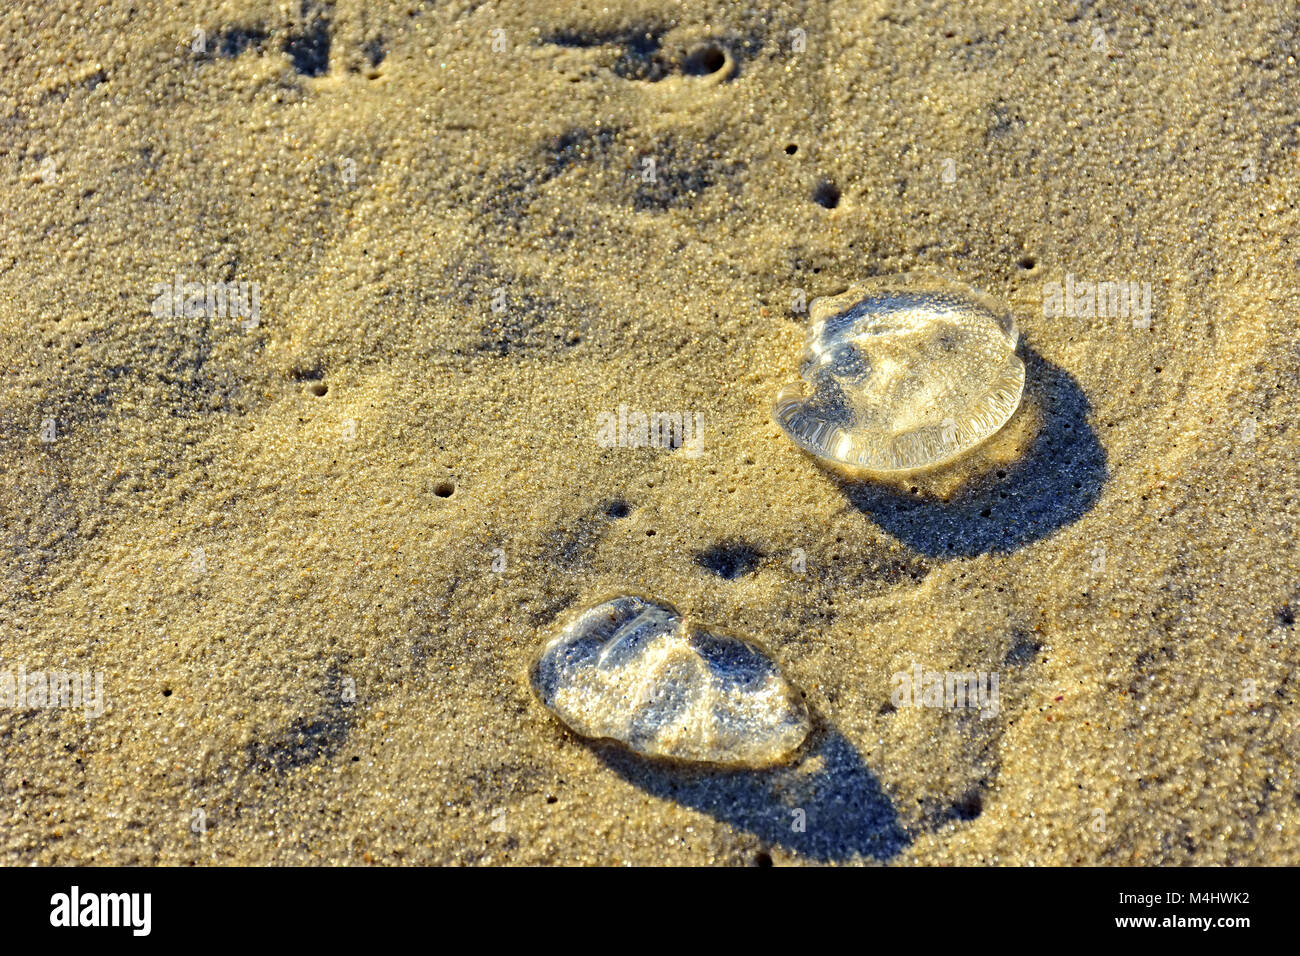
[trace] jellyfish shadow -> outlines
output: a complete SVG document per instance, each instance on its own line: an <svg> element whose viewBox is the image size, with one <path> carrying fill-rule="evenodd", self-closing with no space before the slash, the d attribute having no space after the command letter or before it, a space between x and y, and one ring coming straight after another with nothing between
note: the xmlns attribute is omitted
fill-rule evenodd
<svg viewBox="0 0 1300 956"><path fill-rule="evenodd" d="M775 846L818 862L841 861L863 856L888 862L911 843L911 837L899 823L895 808L853 745L834 728L819 731L816 738L794 766L764 770L734 770L706 769L642 758L612 744L599 748L599 759L628 782L653 795L689 806L757 837L768 847Z"/></svg>
<svg viewBox="0 0 1300 956"><path fill-rule="evenodd" d="M989 552L1012 552L1079 519L1093 507L1108 476L1107 455L1088 419L1091 404L1072 376L1023 344L1021 354L1026 366L1026 394L1038 403L1042 417L1036 436L1019 461L1007 467L992 484L985 484L951 502L923 498L896 488L834 477L850 504L900 540L928 558L970 557Z"/></svg>

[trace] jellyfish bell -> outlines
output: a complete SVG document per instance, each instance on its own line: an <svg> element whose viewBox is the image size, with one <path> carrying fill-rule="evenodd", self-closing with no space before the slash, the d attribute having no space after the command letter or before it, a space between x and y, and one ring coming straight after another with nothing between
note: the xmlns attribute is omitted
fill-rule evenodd
<svg viewBox="0 0 1300 956"><path fill-rule="evenodd" d="M1021 404L1026 368L1016 353L1018 334L1010 309L992 297L953 280L926 274L911 273L872 280L836 296L819 298L810 303L810 326L799 380L779 392L772 411L775 420L793 443L834 468L854 475L893 476L935 468L958 459L1001 429Z"/></svg>

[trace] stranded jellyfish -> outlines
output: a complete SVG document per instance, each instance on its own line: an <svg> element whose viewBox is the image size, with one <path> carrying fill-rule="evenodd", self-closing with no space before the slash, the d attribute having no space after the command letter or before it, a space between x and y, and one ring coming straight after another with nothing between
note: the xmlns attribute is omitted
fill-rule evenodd
<svg viewBox="0 0 1300 956"><path fill-rule="evenodd" d="M788 760L810 731L809 715L802 698L764 650L749 640L689 621L669 604L639 595L620 595L597 604L571 617L545 645L531 671L532 687L544 705L572 730L585 737L614 739L641 755L740 767L764 767Z"/></svg>
<svg viewBox="0 0 1300 956"><path fill-rule="evenodd" d="M1000 430L1019 405L1024 385L1025 367L1016 354L1017 332L1010 310L996 300L965 285L937 277L907 274L875 280L837 296L816 299L810 305L810 327L799 382L784 388L776 399L772 415L792 442L826 462L848 470L876 474L907 472L945 464Z"/></svg>

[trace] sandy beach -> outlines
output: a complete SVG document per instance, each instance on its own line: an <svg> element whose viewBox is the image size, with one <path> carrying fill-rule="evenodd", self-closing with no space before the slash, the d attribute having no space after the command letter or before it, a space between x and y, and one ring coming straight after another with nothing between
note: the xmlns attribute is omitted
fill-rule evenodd
<svg viewBox="0 0 1300 956"><path fill-rule="evenodd" d="M415 2L17 3L0 12L0 864L1300 865L1297 695L1300 486L1300 292L1300 19L1283 5L849 2ZM874 277L923 270L972 285L1013 309L1026 373L1022 405L999 433L954 465L897 481L849 480L792 445L771 417L774 396L798 376L810 302ZM793 761L765 771L667 763L573 734L540 704L527 677L541 646L567 614L617 591L642 591L762 643L805 699L813 730ZM921 688L948 674L976 674L998 694L978 707L924 702ZM638 414L679 416L694 440L678 448L642 445L624 424Z"/></svg>

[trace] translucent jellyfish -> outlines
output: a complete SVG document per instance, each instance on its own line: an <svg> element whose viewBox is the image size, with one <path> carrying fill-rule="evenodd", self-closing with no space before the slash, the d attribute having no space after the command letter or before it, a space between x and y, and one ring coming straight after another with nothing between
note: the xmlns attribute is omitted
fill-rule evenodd
<svg viewBox="0 0 1300 956"><path fill-rule="evenodd" d="M641 595L621 595L599 603L573 617L545 645L530 674L532 685L541 702L572 730L585 737L613 739L642 755L743 767L769 766L787 760L807 736L811 723L802 697L783 676L774 661L754 642L688 621L669 604Z"/></svg>
<svg viewBox="0 0 1300 956"><path fill-rule="evenodd" d="M965 285L937 277L909 274L874 280L841 295L813 300L810 307L810 328L801 370L802 382L785 387L777 397L772 416L795 444L832 465L873 474L908 472L948 463L997 432L1011 418L1022 397L1025 369L1015 351L1018 337L1011 311L996 300Z"/></svg>

